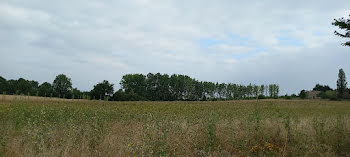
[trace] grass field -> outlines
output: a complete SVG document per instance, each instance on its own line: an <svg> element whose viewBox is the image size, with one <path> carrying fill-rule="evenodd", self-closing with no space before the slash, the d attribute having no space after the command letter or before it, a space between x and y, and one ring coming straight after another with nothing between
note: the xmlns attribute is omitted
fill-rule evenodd
<svg viewBox="0 0 350 157"><path fill-rule="evenodd" d="M117 102L74 100L65 100L44 98L9 96L0 95L0 156L350 156L350 101L300 100L270 100L258 101L254 100L238 101L194 102Z"/></svg>

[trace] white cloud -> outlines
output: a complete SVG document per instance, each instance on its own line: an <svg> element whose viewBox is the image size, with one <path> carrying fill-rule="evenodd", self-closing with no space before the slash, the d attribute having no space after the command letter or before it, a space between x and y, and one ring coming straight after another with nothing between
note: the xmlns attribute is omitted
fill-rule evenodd
<svg viewBox="0 0 350 157"><path fill-rule="evenodd" d="M230 56L234 56L236 54L240 54L245 52L254 50L253 48L244 46L240 46L224 44L218 44L208 47L209 51L215 54L219 55Z"/></svg>
<svg viewBox="0 0 350 157"><path fill-rule="evenodd" d="M324 1L277 1L273 0L244 2L240 1L205 1L201 0L185 1L163 1L147 0L113 1L83 0L69 1L65 0L55 1L31 0L27 1L15 0L0 1L0 54L2 58L0 64L0 75L9 78L25 77L42 81L52 81L55 75L59 73L67 73L72 79L74 85L83 90L90 90L95 83L107 79L117 84L124 73L143 73L154 72L187 74L201 80L244 83L280 83L283 92L294 93L304 88L311 88L316 82L324 82L331 85L335 83L337 68L343 67L345 71L350 70L350 64L342 60L348 56L349 50L340 46L341 40L333 35L334 28L331 24L333 19L349 14L346 7L350 5L350 1L342 0L336 3ZM208 45L208 52L202 49L200 43L201 39L212 39L226 42ZM284 36L302 43L302 45L282 45L279 36ZM248 39L243 43L238 39L231 39L231 33ZM245 57L236 57L240 55Z"/></svg>

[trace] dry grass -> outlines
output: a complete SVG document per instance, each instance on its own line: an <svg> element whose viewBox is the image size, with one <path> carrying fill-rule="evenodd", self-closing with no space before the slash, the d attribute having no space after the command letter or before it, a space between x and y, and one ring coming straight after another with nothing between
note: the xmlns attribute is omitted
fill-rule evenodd
<svg viewBox="0 0 350 157"><path fill-rule="evenodd" d="M0 95L0 156L350 156L350 102L346 101L337 102L333 101L285 100L201 102L117 102L74 100L64 100L53 98L49 98L5 96Z"/></svg>

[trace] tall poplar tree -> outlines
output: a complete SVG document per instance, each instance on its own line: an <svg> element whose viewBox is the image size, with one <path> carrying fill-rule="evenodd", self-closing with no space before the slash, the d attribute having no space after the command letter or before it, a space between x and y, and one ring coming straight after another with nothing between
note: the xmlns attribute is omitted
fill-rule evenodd
<svg viewBox="0 0 350 157"><path fill-rule="evenodd" d="M338 98L343 98L343 97L347 84L345 73L343 70L344 69L339 69L337 84L337 94Z"/></svg>

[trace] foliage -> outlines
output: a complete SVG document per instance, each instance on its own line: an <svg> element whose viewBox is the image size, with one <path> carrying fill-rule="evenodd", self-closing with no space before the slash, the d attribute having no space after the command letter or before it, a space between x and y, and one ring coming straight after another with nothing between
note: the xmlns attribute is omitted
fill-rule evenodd
<svg viewBox="0 0 350 157"><path fill-rule="evenodd" d="M2 94L7 91L7 85L8 87L7 83L7 80L4 78L0 76L0 94Z"/></svg>
<svg viewBox="0 0 350 157"><path fill-rule="evenodd" d="M56 77L52 85L54 94L57 97L69 98L71 94L72 86L71 79L66 76L67 75L61 74L57 76Z"/></svg>
<svg viewBox="0 0 350 157"><path fill-rule="evenodd" d="M27 95L33 95L31 96L37 95L38 88L38 84L40 84L36 81L31 81L21 78L20 78L17 80L11 80L5 81L7 80L1 77L0 80L0 88L1 94L5 92L6 94L10 94Z"/></svg>
<svg viewBox="0 0 350 157"><path fill-rule="evenodd" d="M327 85L324 85L316 84L314 88L313 87L313 91L320 91L324 92L329 90L333 90Z"/></svg>
<svg viewBox="0 0 350 157"><path fill-rule="evenodd" d="M306 99L307 98L307 94L305 90L301 90L299 94L299 97L302 99Z"/></svg>
<svg viewBox="0 0 350 157"><path fill-rule="evenodd" d="M50 83L46 82L45 82L39 86L38 91L39 96L47 97L52 96L53 88L52 90L52 85Z"/></svg>
<svg viewBox="0 0 350 157"><path fill-rule="evenodd" d="M0 101L0 156L350 156L349 146L350 142L350 117L349 113L350 107L348 101L328 101L324 100L310 101L296 100L232 101L222 102L218 101L194 102L183 101L173 102L115 102L55 99L21 96L8 96Z"/></svg>
<svg viewBox="0 0 350 157"><path fill-rule="evenodd" d="M334 34L343 38L350 38L350 19L347 19L341 18L339 19L334 19L334 22L331 24L340 28L338 29L341 29L345 31L345 33L340 33L337 31L333 32L336 33ZM350 46L350 41L348 41L342 44L342 45L346 46Z"/></svg>
<svg viewBox="0 0 350 157"><path fill-rule="evenodd" d="M344 69L339 69L337 84L337 97L341 99L342 98L343 98L345 90L346 90L347 83L345 73L343 70Z"/></svg>
<svg viewBox="0 0 350 157"><path fill-rule="evenodd" d="M118 101L140 101L147 100L144 97L140 96L135 93L126 93L121 89L119 90L118 91L114 93L113 98L113 100Z"/></svg>
<svg viewBox="0 0 350 157"><path fill-rule="evenodd" d="M270 86L269 84L269 89L270 97L273 98L277 98L279 93L279 86L276 84L271 84Z"/></svg>
<svg viewBox="0 0 350 157"><path fill-rule="evenodd" d="M337 96L335 91L329 90L328 91L322 92L317 95L317 96L322 98L323 99L336 99Z"/></svg>
<svg viewBox="0 0 350 157"><path fill-rule="evenodd" d="M110 84L107 80L104 80L104 81L95 85L93 89L90 93L92 98L99 100L103 100L107 97L111 97L113 96L114 88L114 84Z"/></svg>
<svg viewBox="0 0 350 157"><path fill-rule="evenodd" d="M265 95L260 94L258 97L258 99L265 99L266 98Z"/></svg>
<svg viewBox="0 0 350 157"><path fill-rule="evenodd" d="M15 94L19 94L19 92L16 88L18 87L16 87L17 85L17 80L16 80L10 79L12 80L8 80L7 82L7 86L6 90L7 88L6 94L11 94L9 95Z"/></svg>
<svg viewBox="0 0 350 157"><path fill-rule="evenodd" d="M292 99L292 96L289 96L287 93L286 95L282 97L285 99Z"/></svg>
<svg viewBox="0 0 350 157"><path fill-rule="evenodd" d="M83 92L82 92L76 88L73 88L72 91L72 99L84 99L83 96L84 95Z"/></svg>
<svg viewBox="0 0 350 157"><path fill-rule="evenodd" d="M128 74L123 76L121 81L120 84L125 91L125 92L129 94L130 93L136 94L141 96L145 96L146 92L146 78L144 75L140 74Z"/></svg>
<svg viewBox="0 0 350 157"><path fill-rule="evenodd" d="M279 91L279 87L277 84L265 85L254 85L256 84L243 85L231 83L223 83L203 81L199 81L186 75L174 74L172 75L156 73L157 74L148 73L147 75L139 74L128 74L123 76L120 82L121 89L114 93L114 89L112 84L105 80L103 82L96 84L90 92L84 92L72 87L71 79L63 74L57 75L52 85L47 82L45 82L39 86L39 82L26 80L22 78L18 80L12 80L0 79L0 91L5 89L6 94L20 94L47 97L56 97L74 99L93 99L98 100L133 101L140 100L163 101L175 101L179 100L184 101L226 100L249 99L258 99L259 95L268 96L269 92L271 98L278 98ZM4 83L6 87L1 87Z"/></svg>
<svg viewBox="0 0 350 157"><path fill-rule="evenodd" d="M267 90L264 85L259 86L250 84L247 86L229 83L216 83L204 81L198 81L188 76L184 75L180 75L174 74L170 76L166 74L159 74L161 73L154 74L150 73L145 76L141 74L128 74L123 76L121 83L123 94L122 94L120 90L118 94L122 97L125 94L134 95L149 100L156 101L189 100L193 101L198 100L230 100L235 99L258 98L259 94L263 96L265 89ZM279 86L275 84L271 85L272 89L270 89L274 98L277 98L279 89Z"/></svg>

